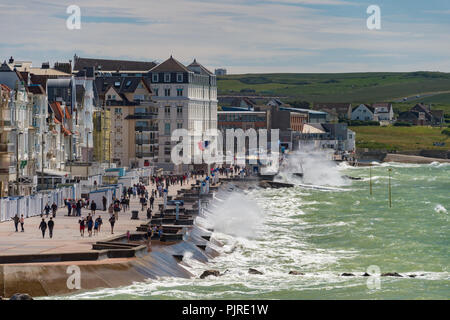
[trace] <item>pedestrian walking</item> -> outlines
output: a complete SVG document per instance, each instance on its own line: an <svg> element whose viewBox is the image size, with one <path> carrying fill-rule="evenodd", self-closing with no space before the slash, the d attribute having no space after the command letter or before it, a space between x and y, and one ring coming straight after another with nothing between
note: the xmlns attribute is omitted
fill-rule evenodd
<svg viewBox="0 0 450 320"><path fill-rule="evenodd" d="M21 228L21 232L24 232L24 217L22 213L20 220Z"/></svg>
<svg viewBox="0 0 450 320"><path fill-rule="evenodd" d="M90 206L91 212L91 213L94 217L95 213L95 212L97 208L97 206L94 200L93 199Z"/></svg>
<svg viewBox="0 0 450 320"><path fill-rule="evenodd" d="M48 222L49 235L51 239L53 235L54 222L51 216L49 221Z"/></svg>
<svg viewBox="0 0 450 320"><path fill-rule="evenodd" d="M43 238L45 238L45 234L47 227L47 223L46 223L44 218L42 218L42 220L39 226L40 231L41 230Z"/></svg>
<svg viewBox="0 0 450 320"><path fill-rule="evenodd" d="M90 237L92 237L93 223L93 221L92 216L89 215L87 219L87 223L88 235Z"/></svg>
<svg viewBox="0 0 450 320"><path fill-rule="evenodd" d="M18 225L20 221L20 219L17 214L13 217L13 219L15 227L15 232L18 232Z"/></svg>
<svg viewBox="0 0 450 320"><path fill-rule="evenodd" d="M48 219L49 214L51 209L48 203L47 203L45 207L44 208L45 214Z"/></svg>
<svg viewBox="0 0 450 320"><path fill-rule="evenodd" d="M99 216L96 220L98 223L98 232L102 231L101 230L101 227L103 223L101 216Z"/></svg>
<svg viewBox="0 0 450 320"><path fill-rule="evenodd" d="M80 234L83 238L84 237L85 223L85 219L83 218L81 218L78 223L79 223L80 227Z"/></svg>
<svg viewBox="0 0 450 320"><path fill-rule="evenodd" d="M104 195L102 199L103 207L103 211L106 211L107 209L107 199Z"/></svg>
<svg viewBox="0 0 450 320"><path fill-rule="evenodd" d="M54 202L51 207L52 211L53 218L54 217L56 217L56 215L58 207L56 203Z"/></svg>
<svg viewBox="0 0 450 320"><path fill-rule="evenodd" d="M115 221L115 217L116 216L112 215L109 220L111 227L111 234L114 234L114 226L116 219Z"/></svg>

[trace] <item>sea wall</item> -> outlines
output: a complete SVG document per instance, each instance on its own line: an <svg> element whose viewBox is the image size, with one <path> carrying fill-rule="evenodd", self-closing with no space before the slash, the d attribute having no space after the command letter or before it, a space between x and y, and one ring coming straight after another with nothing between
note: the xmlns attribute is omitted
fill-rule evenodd
<svg viewBox="0 0 450 320"><path fill-rule="evenodd" d="M119 287L129 285L133 283L161 277L174 277L189 278L194 276L180 263L188 251L191 258L204 263L217 254L214 250L208 247L209 241L205 240L211 235L193 225L185 240L175 243L170 243L148 247L144 245L138 246L133 250L135 254L131 255L129 250L104 250L81 253L65 253L44 257L32 257L24 258L14 257L29 263L7 263L7 258L11 262L14 256L3 257L3 262L0 266L0 296L9 297L16 293L26 293L34 297L70 294L84 290ZM80 271L80 289L72 288L68 282L73 273L73 266L77 266ZM60 261L48 261L56 258Z"/></svg>

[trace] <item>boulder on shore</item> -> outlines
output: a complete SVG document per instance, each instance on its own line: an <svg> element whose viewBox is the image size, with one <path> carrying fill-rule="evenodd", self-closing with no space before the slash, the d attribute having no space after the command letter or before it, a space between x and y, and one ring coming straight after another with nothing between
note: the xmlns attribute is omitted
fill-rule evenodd
<svg viewBox="0 0 450 320"><path fill-rule="evenodd" d="M304 275L304 273L297 271L290 271L289 274L292 275Z"/></svg>
<svg viewBox="0 0 450 320"><path fill-rule="evenodd" d="M362 275L362 276L367 277L368 276L372 276L366 272L363 274Z"/></svg>
<svg viewBox="0 0 450 320"><path fill-rule="evenodd" d="M263 275L263 273L255 269L251 268L249 268L248 273L250 274Z"/></svg>
<svg viewBox="0 0 450 320"><path fill-rule="evenodd" d="M12 296L11 296L9 300L33 300L33 298L29 295L27 294L17 293Z"/></svg>
<svg viewBox="0 0 450 320"><path fill-rule="evenodd" d="M380 276L387 277L385 276L397 277L401 277L403 276L396 272L390 272L388 273L384 273Z"/></svg>
<svg viewBox="0 0 450 320"><path fill-rule="evenodd" d="M216 277L220 276L220 272L217 270L207 270L205 271L200 275L200 279L203 279L207 277L213 275L211 276L216 276Z"/></svg>

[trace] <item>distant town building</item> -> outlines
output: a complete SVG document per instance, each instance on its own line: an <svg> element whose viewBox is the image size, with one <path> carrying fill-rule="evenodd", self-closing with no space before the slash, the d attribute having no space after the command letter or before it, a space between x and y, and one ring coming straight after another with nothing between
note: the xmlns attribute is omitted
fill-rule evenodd
<svg viewBox="0 0 450 320"><path fill-rule="evenodd" d="M126 76L147 77L149 72L149 71L158 64L155 62L136 61L122 60L101 59L93 58L86 58L78 57L76 54L74 57L74 63L73 72L77 72L84 69L89 68L93 68L97 75L102 75L121 76L128 77Z"/></svg>
<svg viewBox="0 0 450 320"><path fill-rule="evenodd" d="M293 139L296 145L312 145L316 148L326 148L333 149L337 151L342 151L353 152L355 149L355 133L347 128L347 124L343 123L310 123L304 125L301 134L295 135Z"/></svg>
<svg viewBox="0 0 450 320"><path fill-rule="evenodd" d="M317 103L312 106L312 110L322 111L327 113L327 122L336 122L340 120L347 120L351 119L352 113L352 103Z"/></svg>
<svg viewBox="0 0 450 320"><path fill-rule="evenodd" d="M371 105L374 110L374 119L377 121L389 121L389 122L393 121L394 117L394 113L393 108L391 103L375 103Z"/></svg>
<svg viewBox="0 0 450 320"><path fill-rule="evenodd" d="M261 129L266 129L270 128L270 120L269 111L262 111L258 112L248 111L218 111L218 129L224 131L227 129L241 129L246 130L251 128L256 130Z"/></svg>
<svg viewBox="0 0 450 320"><path fill-rule="evenodd" d="M223 76L227 75L227 70L223 68L218 68L220 69L215 69L215 75L218 76Z"/></svg>
<svg viewBox="0 0 450 320"><path fill-rule="evenodd" d="M443 110L431 110L431 107L420 103L417 104L408 111L400 113L398 117L398 122L406 122L410 123L414 125L441 125L445 122L444 118L444 114Z"/></svg>
<svg viewBox="0 0 450 320"><path fill-rule="evenodd" d="M372 107L365 104L361 104L353 108L351 116L351 120L368 121L375 121L375 117L374 115L375 111Z"/></svg>

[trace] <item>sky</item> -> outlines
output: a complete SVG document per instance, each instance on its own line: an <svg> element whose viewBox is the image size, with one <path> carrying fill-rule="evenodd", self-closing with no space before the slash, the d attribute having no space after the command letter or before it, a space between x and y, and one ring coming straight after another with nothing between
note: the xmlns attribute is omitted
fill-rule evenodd
<svg viewBox="0 0 450 320"><path fill-rule="evenodd" d="M284 72L313 73L409 71L420 70L450 72L450 0L228 0L0 0L0 59L4 60L12 56L17 60L33 61L33 65L38 66L43 62L68 62L76 54L82 57L141 60L162 62L172 55L182 63L190 63L194 58L211 70L221 67L226 68L229 73L271 73ZM367 8L371 5L379 5L381 13L381 30L370 30L367 26ZM66 22L70 15L66 11L69 5L78 5L81 13L81 29L67 29Z"/></svg>

